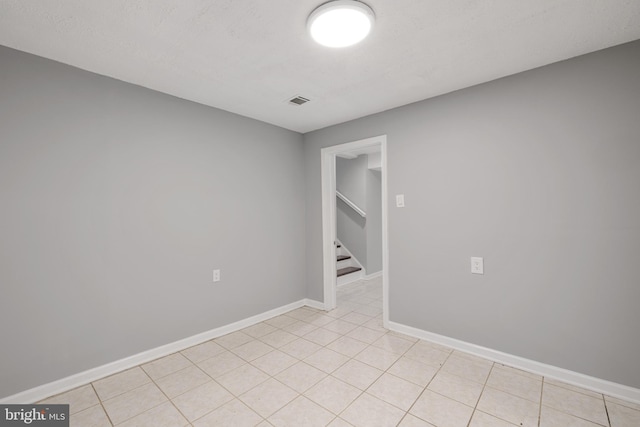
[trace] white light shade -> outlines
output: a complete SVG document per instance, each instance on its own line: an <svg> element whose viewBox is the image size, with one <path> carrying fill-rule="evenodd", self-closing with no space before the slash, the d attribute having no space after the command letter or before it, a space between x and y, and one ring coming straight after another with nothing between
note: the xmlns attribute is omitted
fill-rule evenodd
<svg viewBox="0 0 640 427"><path fill-rule="evenodd" d="M337 48L350 46L359 42L367 36L373 27L375 16L372 9L363 3L352 0L336 0L322 5L313 11L309 17L307 22L307 26L311 36L316 42L324 46Z"/></svg>

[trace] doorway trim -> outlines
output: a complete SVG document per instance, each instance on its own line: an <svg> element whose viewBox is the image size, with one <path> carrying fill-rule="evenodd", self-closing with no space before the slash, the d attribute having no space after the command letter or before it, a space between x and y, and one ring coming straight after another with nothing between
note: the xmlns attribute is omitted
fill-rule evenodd
<svg viewBox="0 0 640 427"><path fill-rule="evenodd" d="M336 154L372 147L380 147L381 156L382 242L383 321L383 326L387 327L389 320L389 278L388 233L388 200L387 177L387 135L381 135L373 137L328 147L321 149L322 214L323 255L324 309L329 311L336 307L336 249L335 245L336 237Z"/></svg>

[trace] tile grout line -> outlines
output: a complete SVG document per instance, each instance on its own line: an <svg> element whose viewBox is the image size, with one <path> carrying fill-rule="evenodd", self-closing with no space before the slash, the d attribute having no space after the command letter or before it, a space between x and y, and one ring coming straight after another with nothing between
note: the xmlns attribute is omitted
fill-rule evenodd
<svg viewBox="0 0 640 427"><path fill-rule="evenodd" d="M540 427L541 421L541 417L542 405L543 397L545 382L545 378L543 375L542 380L540 395L540 398L538 416L538 427Z"/></svg>
<svg viewBox="0 0 640 427"><path fill-rule="evenodd" d="M107 418L107 419L112 426L114 426L115 425L111 419L111 418L106 410L106 408L104 407L102 399L100 398L94 385L92 381L90 384L97 398L99 403Z"/></svg>
<svg viewBox="0 0 640 427"><path fill-rule="evenodd" d="M610 417L606 400L604 394L602 394L603 404L604 402L605 413L607 417L608 427L611 427L611 422Z"/></svg>
<svg viewBox="0 0 640 427"><path fill-rule="evenodd" d="M487 384L495 366L495 362L493 362L490 367L489 372L484 382L483 387L472 411L471 416L467 424L467 427L469 427L472 421L475 414L478 410L477 408L484 392L487 386Z"/></svg>

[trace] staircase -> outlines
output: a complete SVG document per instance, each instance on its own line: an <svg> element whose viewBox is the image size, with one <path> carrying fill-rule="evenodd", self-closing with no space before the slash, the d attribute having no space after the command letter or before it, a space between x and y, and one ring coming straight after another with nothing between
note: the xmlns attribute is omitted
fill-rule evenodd
<svg viewBox="0 0 640 427"><path fill-rule="evenodd" d="M337 286L341 286L363 278L363 268L359 263L349 252L345 247L340 244L336 245L337 263Z"/></svg>

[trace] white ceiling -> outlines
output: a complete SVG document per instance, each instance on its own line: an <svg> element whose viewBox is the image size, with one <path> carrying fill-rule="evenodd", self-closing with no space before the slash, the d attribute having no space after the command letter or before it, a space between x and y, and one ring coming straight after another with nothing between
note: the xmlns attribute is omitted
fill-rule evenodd
<svg viewBox="0 0 640 427"><path fill-rule="evenodd" d="M306 19L312 10L326 0L0 0L0 44L55 60L97 73L260 120L300 132L307 132L558 61L640 38L640 0L365 0L376 12L377 19L373 33L361 44L345 49L335 50L315 45L306 34ZM285 100L299 94L312 100L303 106L289 105Z"/></svg>

